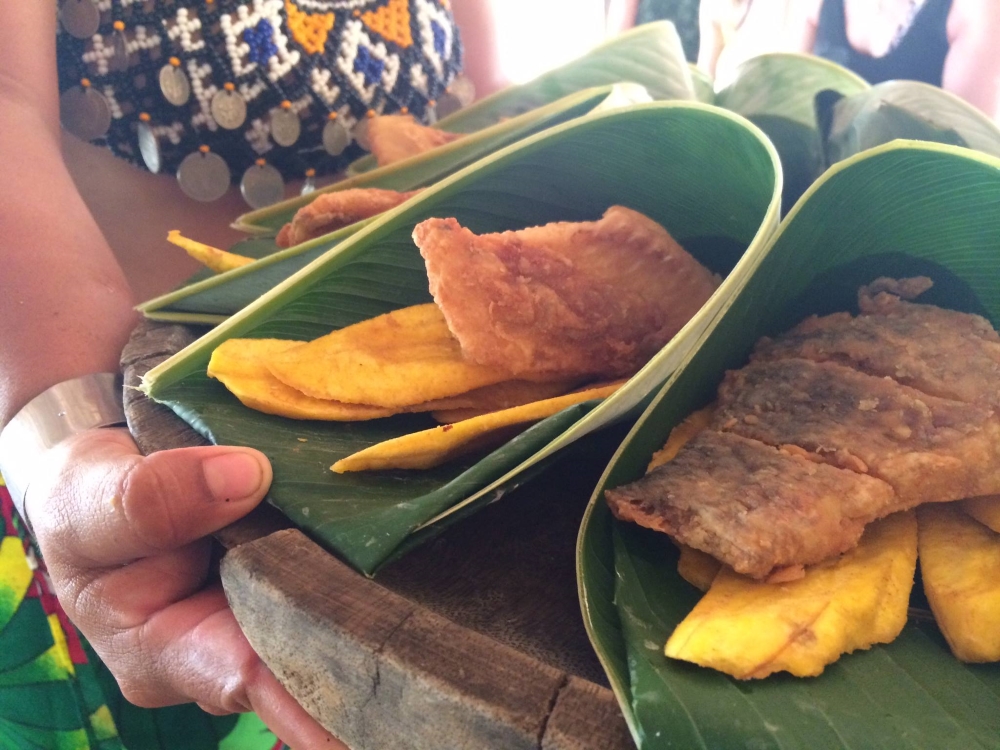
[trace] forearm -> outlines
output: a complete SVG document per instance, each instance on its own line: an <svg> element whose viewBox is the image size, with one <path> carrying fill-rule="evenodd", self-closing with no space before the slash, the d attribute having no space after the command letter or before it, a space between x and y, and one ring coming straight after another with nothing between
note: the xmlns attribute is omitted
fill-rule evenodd
<svg viewBox="0 0 1000 750"><path fill-rule="evenodd" d="M83 374L116 370L121 349L134 322L131 294L119 266L71 180L62 159L58 139L51 122L31 105L8 99L0 102L0 163L4 164L5 179L0 184L0 425L4 424L31 398L52 385Z"/></svg>

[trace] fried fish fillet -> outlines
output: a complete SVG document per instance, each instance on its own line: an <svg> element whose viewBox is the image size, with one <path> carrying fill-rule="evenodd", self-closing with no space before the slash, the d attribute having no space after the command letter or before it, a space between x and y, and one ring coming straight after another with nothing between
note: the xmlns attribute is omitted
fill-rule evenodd
<svg viewBox="0 0 1000 750"><path fill-rule="evenodd" d="M718 406L713 427L773 446L793 445L819 460L882 479L893 487L897 496L886 512L905 509L926 502L946 502L1000 491L1000 422L987 407L931 396L887 378L869 375L835 363L790 359L752 363L741 370L729 372L719 390Z"/></svg>
<svg viewBox="0 0 1000 750"><path fill-rule="evenodd" d="M462 137L461 133L453 133L419 124L411 115L383 115L371 119L368 124L368 137L371 152L375 157L380 168L454 141Z"/></svg>
<svg viewBox="0 0 1000 750"><path fill-rule="evenodd" d="M901 301L899 296L928 288L924 279L899 281L881 280L861 291L861 316L839 314L810 319L786 335L761 342L746 368L726 373L711 426L666 465L634 483L605 493L615 516L661 530L753 577L764 578L776 569L813 564L854 546L865 524L890 513L924 503L949 501L1000 492L1000 416L997 412L990 349L997 335L983 318ZM948 360L966 354L976 360L973 377L966 377L962 363ZM811 474L790 458L824 467L823 472ZM975 354L977 339L987 355Z"/></svg>
<svg viewBox="0 0 1000 750"><path fill-rule="evenodd" d="M287 248L345 227L394 208L420 192L420 190L404 192L374 188L354 188L320 194L311 202L297 211L292 221L284 225L277 235L276 242L279 247Z"/></svg>
<svg viewBox="0 0 1000 750"><path fill-rule="evenodd" d="M859 304L862 314L856 317L844 313L808 318L790 331L771 340L762 338L751 357L752 361L798 357L821 362L838 362L872 375L889 377L931 395L968 402L1000 406L1000 389L993 385L1000 381L1000 337L987 320L979 316L906 301L902 298L915 296L930 286L930 279L920 277L902 281L879 279L859 291Z"/></svg>
<svg viewBox="0 0 1000 750"><path fill-rule="evenodd" d="M805 458L734 434L705 430L688 443L672 461L654 470L640 480L605 493L608 504L616 517L667 533L684 544L708 552L740 573L764 579L776 568L817 563L855 547L866 524L885 514L896 496L891 486L879 479Z"/></svg>
<svg viewBox="0 0 1000 750"><path fill-rule="evenodd" d="M432 294L468 359L477 363L505 367L516 374L556 373L567 376L619 377L634 372L670 340L713 293L719 279L687 253L660 225L636 211L613 205L598 222L564 222L494 234L476 235L452 218L427 220L416 226L413 237L425 260Z"/></svg>

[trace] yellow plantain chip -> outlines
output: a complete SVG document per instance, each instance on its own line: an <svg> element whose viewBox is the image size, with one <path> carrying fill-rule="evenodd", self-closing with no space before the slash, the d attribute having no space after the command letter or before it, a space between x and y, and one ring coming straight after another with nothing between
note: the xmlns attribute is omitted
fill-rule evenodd
<svg viewBox="0 0 1000 750"><path fill-rule="evenodd" d="M959 504L964 511L979 522L995 532L1000 533L1000 495L988 495L962 500Z"/></svg>
<svg viewBox="0 0 1000 750"><path fill-rule="evenodd" d="M449 423L554 397L568 393L577 385L578 380L567 380L548 382L535 382L523 380L509 380L469 391L452 397L426 402L417 406L414 410L434 412L435 418L439 415L460 415L456 418L437 420Z"/></svg>
<svg viewBox="0 0 1000 750"><path fill-rule="evenodd" d="M283 383L314 398L399 409L455 395L510 379L510 374L494 367L478 365L464 360L457 340L452 336L439 309L432 303L402 309L341 329L300 347L275 356L268 361L268 369Z"/></svg>
<svg viewBox="0 0 1000 750"><path fill-rule="evenodd" d="M715 412L714 404L690 414L681 422L672 429L663 448L654 453L647 468L647 473L672 460L684 445L692 439L700 432L711 424Z"/></svg>
<svg viewBox="0 0 1000 750"><path fill-rule="evenodd" d="M182 248L192 257L213 271L219 273L235 269L254 262L254 259L209 246L182 236L178 230L170 230L167 235L168 242Z"/></svg>
<svg viewBox="0 0 1000 750"><path fill-rule="evenodd" d="M964 662L985 662L1000 661L1000 535L970 517L959 508L950 504L926 504L918 509L920 565L925 592L938 625L955 656Z"/></svg>
<svg viewBox="0 0 1000 750"><path fill-rule="evenodd" d="M470 452L507 440L511 435L524 429L529 425L554 414L571 405L596 398L605 398L622 385L618 382L613 384L524 405L480 416L465 421L440 426L380 443L338 461L331 468L334 472L341 473L356 471L399 469L428 469Z"/></svg>
<svg viewBox="0 0 1000 750"><path fill-rule="evenodd" d="M272 339L230 339L214 350L208 368L209 376L218 379L247 407L267 413L297 419L340 421L359 421L391 416L395 411L381 408L311 398L285 385L272 376L264 363L268 358L304 345L302 342Z"/></svg>
<svg viewBox="0 0 1000 750"><path fill-rule="evenodd" d="M667 656L719 670L740 679L762 678L783 670L798 676L816 676L844 653L895 640L905 624L917 557L917 527L913 512L895 514L867 526L859 546L833 563L808 569L800 580L779 584L769 584L738 575L726 566L719 571L708 592L669 637L665 650Z"/></svg>

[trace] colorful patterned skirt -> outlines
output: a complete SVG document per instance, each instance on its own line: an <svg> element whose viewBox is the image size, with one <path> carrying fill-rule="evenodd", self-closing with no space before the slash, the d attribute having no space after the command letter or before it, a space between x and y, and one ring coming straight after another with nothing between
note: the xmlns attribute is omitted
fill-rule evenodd
<svg viewBox="0 0 1000 750"><path fill-rule="evenodd" d="M285 747L254 714L220 717L209 715L193 704L160 709L140 709L125 701L115 680L61 610L40 559L14 509L8 492L0 477L0 517L4 526L0 541L0 750L123 750L280 750Z"/></svg>

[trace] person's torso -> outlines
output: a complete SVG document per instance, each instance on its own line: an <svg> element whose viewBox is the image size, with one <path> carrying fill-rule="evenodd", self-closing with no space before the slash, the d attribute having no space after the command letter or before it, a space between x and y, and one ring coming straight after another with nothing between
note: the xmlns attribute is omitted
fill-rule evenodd
<svg viewBox="0 0 1000 750"><path fill-rule="evenodd" d="M927 0L919 7L895 44L883 56L872 56L856 50L848 38L844 0L824 0L820 11L813 50L818 55L851 69L873 84L896 79L917 80L940 86L949 45L947 34L947 21L953 0Z"/></svg>

